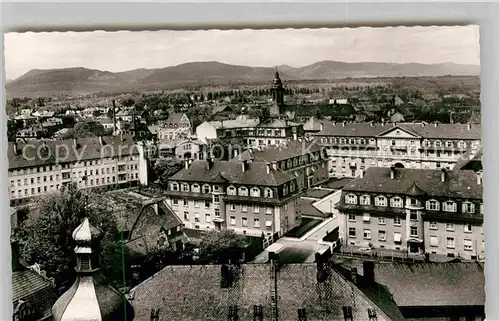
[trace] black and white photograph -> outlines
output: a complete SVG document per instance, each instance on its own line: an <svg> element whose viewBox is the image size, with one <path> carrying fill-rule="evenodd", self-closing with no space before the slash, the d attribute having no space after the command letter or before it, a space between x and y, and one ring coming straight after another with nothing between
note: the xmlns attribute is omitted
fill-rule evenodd
<svg viewBox="0 0 500 321"><path fill-rule="evenodd" d="M13 321L434 321L485 321L485 238L483 230L483 185L479 25L420 26L204 30L11 32L4 35L6 95L9 212L11 228Z"/></svg>

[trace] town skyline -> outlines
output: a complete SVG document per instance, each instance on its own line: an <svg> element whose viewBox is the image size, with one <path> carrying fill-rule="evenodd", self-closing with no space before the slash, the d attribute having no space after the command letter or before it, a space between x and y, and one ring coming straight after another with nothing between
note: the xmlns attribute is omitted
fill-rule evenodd
<svg viewBox="0 0 500 321"><path fill-rule="evenodd" d="M258 67L271 67L286 65L297 68L326 60L350 63L369 62L396 63L400 64L411 63L433 64L448 63L471 65L479 65L479 26L472 25L447 27L325 28L317 29L231 30L176 31L168 30L157 31L78 32L7 33L5 39L6 79L15 79L33 69L56 69L80 67L115 72L120 72L138 69L154 69L201 61L215 61L228 64ZM37 50L26 50L35 46Z"/></svg>

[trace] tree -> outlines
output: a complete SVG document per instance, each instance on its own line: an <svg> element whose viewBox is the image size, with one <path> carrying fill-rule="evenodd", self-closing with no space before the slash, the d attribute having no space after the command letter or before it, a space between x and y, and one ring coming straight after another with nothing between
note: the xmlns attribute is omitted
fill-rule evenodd
<svg viewBox="0 0 500 321"><path fill-rule="evenodd" d="M135 100L131 98L127 98L123 100L121 104L126 107L130 107L134 105L135 104Z"/></svg>
<svg viewBox="0 0 500 321"><path fill-rule="evenodd" d="M84 218L88 218L92 225L101 229L103 233L101 244L101 268L106 279L115 284L122 279L121 249L122 245L121 236L117 228L115 219L108 205L102 202L102 197L90 191L79 190L76 185L69 185L57 193L50 194L39 199L37 206L31 209L25 222L13 233L19 240L22 257L30 264L38 263L46 273L48 277L54 278L56 286L66 288L74 281L76 261L74 250L75 244L71 234L75 228L83 222Z"/></svg>
<svg viewBox="0 0 500 321"><path fill-rule="evenodd" d="M236 234L234 231L225 229L221 231L213 230L209 231L203 236L199 247L200 251L200 259L212 262L216 262L227 258L236 252L237 254L246 244L246 240L244 236Z"/></svg>
<svg viewBox="0 0 500 321"><path fill-rule="evenodd" d="M180 171L184 167L183 162L176 158L171 159L158 159L154 165L153 170L154 180L158 180L161 185L163 185L169 177Z"/></svg>

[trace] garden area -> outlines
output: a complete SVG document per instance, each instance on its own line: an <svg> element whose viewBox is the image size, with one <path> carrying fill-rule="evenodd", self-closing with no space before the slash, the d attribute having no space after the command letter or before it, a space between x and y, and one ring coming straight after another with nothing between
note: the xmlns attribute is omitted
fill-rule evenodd
<svg viewBox="0 0 500 321"><path fill-rule="evenodd" d="M294 228L288 232L283 236L288 237L299 238L301 237L316 226L320 224L323 221L320 219L306 218L302 218L301 223L300 225Z"/></svg>

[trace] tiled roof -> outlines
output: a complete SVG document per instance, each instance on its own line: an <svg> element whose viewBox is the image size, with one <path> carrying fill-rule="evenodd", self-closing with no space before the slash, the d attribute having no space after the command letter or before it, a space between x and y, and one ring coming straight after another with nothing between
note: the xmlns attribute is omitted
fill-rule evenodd
<svg viewBox="0 0 500 321"><path fill-rule="evenodd" d="M220 175L230 183L235 184L244 184L266 186L278 186L295 179L290 175L281 171L270 169L269 175L267 172L267 164L263 162L254 161L249 164L248 168L243 173L242 166L242 162L234 161L215 161L211 169L207 169L207 161L203 160L197 160L192 163L188 169L183 169L172 176L169 180L205 182L213 182Z"/></svg>
<svg viewBox="0 0 500 321"><path fill-rule="evenodd" d="M477 140L481 139L481 125L474 124L470 125L464 124L439 124L436 126L433 124L427 124L423 126L421 123L397 123L396 126L402 129L410 132L418 136L431 139L454 139ZM322 136L334 136L373 137L377 136L395 127L394 124L388 123L384 124L380 123L371 123L367 122L359 123L343 123L323 122L323 130L313 135Z"/></svg>
<svg viewBox="0 0 500 321"><path fill-rule="evenodd" d="M152 309L158 308L159 321L181 320L186 321L212 321L226 320L230 305L237 305L238 319L242 321L253 320L253 305L262 305L264 321L271 319L271 292L270 266L266 264L245 264L240 267L238 280L229 288L221 288L221 265L175 266L167 267L131 290L129 299L134 308L135 321L149 321ZM277 277L278 321L297 320L297 309L306 309L307 320L344 320L342 306L352 306L354 321L369 321L367 309L372 308L377 311L378 320L391 320L357 288L333 270L330 281L318 285L316 264L291 264L280 266ZM325 299L331 310L327 312L319 297L327 292L330 296ZM330 290L326 284L331 284Z"/></svg>
<svg viewBox="0 0 500 321"><path fill-rule="evenodd" d="M387 287L398 306L403 307L420 306L418 307L445 306L481 306L485 304L485 290L484 267L482 263L444 263L386 264L375 264L375 281Z"/></svg>
<svg viewBox="0 0 500 321"><path fill-rule="evenodd" d="M184 114L182 113L169 113L168 119L166 121L167 124L179 124Z"/></svg>
<svg viewBox="0 0 500 321"><path fill-rule="evenodd" d="M46 279L34 271L30 270L26 270L22 271L16 271L12 272L12 301L13 303L19 300L22 300L29 303L33 306L39 308L45 317L50 316L52 306L56 301L58 297L56 291L51 282Z"/></svg>
<svg viewBox="0 0 500 321"><path fill-rule="evenodd" d="M320 184L321 187L329 188L334 189L341 189L347 184L353 180L353 178L338 178L340 179L335 178L330 180L325 183Z"/></svg>
<svg viewBox="0 0 500 321"><path fill-rule="evenodd" d="M102 137L105 146L101 145L99 137L81 138L77 139L77 147L75 148L74 139L60 140L45 140L33 141L28 143L17 143L18 154L15 153L14 143L9 143L8 149L9 169L14 169L55 164L56 160L60 163L66 163L96 159L100 159L104 157L120 156L125 156L138 153L137 147L134 142L132 136L128 135L123 135L123 142L120 136L106 136ZM44 143L47 148L42 148Z"/></svg>
<svg viewBox="0 0 500 321"><path fill-rule="evenodd" d="M367 169L364 177L354 179L344 187L343 191L354 191L389 194L403 194L411 189L414 183L429 196L438 197L463 198L482 199L483 187L477 184L477 174L473 171L468 170L460 171L446 171L446 177L445 182L441 182L441 171L428 169L416 169L396 168L395 179L390 179L391 168L372 167Z"/></svg>
<svg viewBox="0 0 500 321"><path fill-rule="evenodd" d="M309 141L301 140L303 141L294 140L286 143L286 146L282 145L270 145L259 148L261 150L253 149L250 151L246 151L235 157L233 160L243 160L247 159L252 158L256 161L260 161L267 162L286 160L293 157L302 156L311 153L319 151L324 149L321 145L314 141Z"/></svg>

